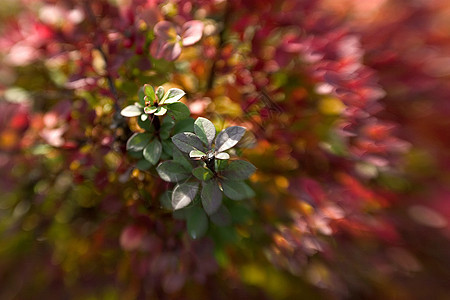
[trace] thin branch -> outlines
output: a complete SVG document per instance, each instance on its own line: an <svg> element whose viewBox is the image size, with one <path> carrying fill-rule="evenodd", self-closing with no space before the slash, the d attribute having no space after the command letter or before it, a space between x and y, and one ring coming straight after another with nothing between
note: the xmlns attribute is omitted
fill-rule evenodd
<svg viewBox="0 0 450 300"><path fill-rule="evenodd" d="M108 59L106 54L102 48L101 45L95 45L95 49L97 49L101 55L103 60L104 60L106 73L105 77L108 83L108 87L114 98L114 107L117 113L120 111L120 107L118 103L119 101L119 95L116 88L112 77L110 74L108 66ZM97 21L95 16L89 3L89 1L84 1L85 10L89 19L90 22L96 27L97 27ZM93 40L96 41L95 37Z"/></svg>
<svg viewBox="0 0 450 300"><path fill-rule="evenodd" d="M207 85L207 90L211 90L213 87L215 78L216 68L217 61L221 58L222 49L225 44L225 33L231 14L231 8L230 4L226 3L225 11L224 14L223 18L222 27L219 34L219 42L216 54L211 67Z"/></svg>

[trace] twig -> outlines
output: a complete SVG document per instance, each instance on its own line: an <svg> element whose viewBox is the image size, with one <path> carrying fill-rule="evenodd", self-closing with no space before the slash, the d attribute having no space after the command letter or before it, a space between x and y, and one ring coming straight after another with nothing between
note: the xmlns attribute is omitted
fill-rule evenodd
<svg viewBox="0 0 450 300"><path fill-rule="evenodd" d="M108 87L114 98L114 107L117 114L120 110L120 107L118 103L119 101L119 96L112 77L108 69L108 59L106 54L103 50L101 46L102 45L95 45L95 49L97 49L101 55L103 60L104 60L106 73L105 77L108 83ZM89 3L89 1L84 1L85 10L90 21L94 26L97 26L97 23L96 18ZM95 41L95 37L93 40Z"/></svg>
<svg viewBox="0 0 450 300"><path fill-rule="evenodd" d="M214 84L216 68L217 61L219 60L221 55L222 49L225 43L225 31L227 27L231 14L231 9L230 4L226 3L225 12L223 18L223 23L222 21L223 26L220 31L219 36L219 42L217 52L214 59L211 67L207 85L207 90L211 90Z"/></svg>

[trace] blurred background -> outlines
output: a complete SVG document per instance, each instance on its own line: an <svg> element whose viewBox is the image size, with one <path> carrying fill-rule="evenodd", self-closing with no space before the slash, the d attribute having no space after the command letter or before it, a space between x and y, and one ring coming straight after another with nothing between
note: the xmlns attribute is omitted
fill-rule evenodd
<svg viewBox="0 0 450 300"><path fill-rule="evenodd" d="M231 299L450 299L450 2L443 0L338 0L227 0L94 0L3 0L0 10L0 285L0 299ZM210 117L218 129L231 125L245 126L250 132L242 156L259 168L249 181L256 194L252 200L228 203L233 225L209 227L207 236L195 241L187 235L185 222L177 219L160 204L160 197L167 187L153 171L141 171L133 158L126 154L125 143L133 131L140 131L136 121L123 119L116 112L138 100L137 91L145 83L181 88L188 93L184 99L194 116ZM172 23L179 36L186 21L199 20L204 24L201 41L193 45L181 45L181 56L172 52L159 56L155 45L175 43L169 38L156 35L152 28L162 19Z"/></svg>

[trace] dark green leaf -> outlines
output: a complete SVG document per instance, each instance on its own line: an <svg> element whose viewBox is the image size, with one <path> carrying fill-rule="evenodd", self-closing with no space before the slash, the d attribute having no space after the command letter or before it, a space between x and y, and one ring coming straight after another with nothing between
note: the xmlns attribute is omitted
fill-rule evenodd
<svg viewBox="0 0 450 300"><path fill-rule="evenodd" d="M180 209L187 206L188 205L193 201L198 191L199 185L198 183L191 182L187 182L182 184L178 184L175 188L172 195L172 207L176 210Z"/></svg>
<svg viewBox="0 0 450 300"><path fill-rule="evenodd" d="M216 159L215 162L215 168L217 172L220 172L226 169L229 163L229 161L228 160L224 160Z"/></svg>
<svg viewBox="0 0 450 300"><path fill-rule="evenodd" d="M174 103L180 100L185 94L186 93L182 90L177 88L172 88L170 89L169 89L160 102L160 104L167 104Z"/></svg>
<svg viewBox="0 0 450 300"><path fill-rule="evenodd" d="M185 132L174 135L172 138L173 143L182 151L186 153L188 153L193 150L200 150L200 151L204 150L202 142L199 139L195 134L188 132Z"/></svg>
<svg viewBox="0 0 450 300"><path fill-rule="evenodd" d="M192 174L198 179L204 181L206 181L212 178L213 176L213 174L211 170L207 168L203 167L200 166L192 170Z"/></svg>
<svg viewBox="0 0 450 300"><path fill-rule="evenodd" d="M140 89L139 87L138 94L139 103L143 108L145 105L145 101L144 99L145 95L143 87L141 87Z"/></svg>
<svg viewBox="0 0 450 300"><path fill-rule="evenodd" d="M178 163L182 165L186 170L190 172L192 169L192 165L189 159L175 147L173 147L173 160Z"/></svg>
<svg viewBox="0 0 450 300"><path fill-rule="evenodd" d="M152 166L152 164L146 160L144 159L139 160L136 164L136 168L142 171L145 171L151 168Z"/></svg>
<svg viewBox="0 0 450 300"><path fill-rule="evenodd" d="M181 120L186 118L190 116L190 112L189 108L183 103L181 102L177 102L175 103L174 103L167 105L168 111L169 109L168 115L171 116L177 120Z"/></svg>
<svg viewBox="0 0 450 300"><path fill-rule="evenodd" d="M170 140L163 140L161 141L163 149L163 153L167 156L172 157L173 149L175 148Z"/></svg>
<svg viewBox="0 0 450 300"><path fill-rule="evenodd" d="M246 130L244 127L238 126L232 126L221 131L218 135L216 139L215 145L217 153L218 152L222 152L231 148L237 144L244 134Z"/></svg>
<svg viewBox="0 0 450 300"><path fill-rule="evenodd" d="M222 193L216 181L212 180L209 181L205 183L204 184L201 193L201 199L203 207L206 213L211 216L213 214L218 210L222 203Z"/></svg>
<svg viewBox="0 0 450 300"><path fill-rule="evenodd" d="M256 170L255 166L249 162L242 160L234 160L236 161L231 161L224 171L221 172L221 175L229 179L234 180L241 180L249 178Z"/></svg>
<svg viewBox="0 0 450 300"><path fill-rule="evenodd" d="M142 108L139 107L135 105L130 105L121 110L121 114L122 116L129 117L133 117L140 116L143 112Z"/></svg>
<svg viewBox="0 0 450 300"><path fill-rule="evenodd" d="M171 202L171 191L165 191L159 198L161 206L165 209L168 210L173 210Z"/></svg>
<svg viewBox="0 0 450 300"><path fill-rule="evenodd" d="M175 122L172 118L168 117L165 117L161 123L161 130L166 129L172 129L174 127L175 123Z"/></svg>
<svg viewBox="0 0 450 300"><path fill-rule="evenodd" d="M148 99L146 100L151 102L151 105L153 105L156 100L156 97L154 89L151 85L147 84L145 84L144 87L144 92Z"/></svg>
<svg viewBox="0 0 450 300"><path fill-rule="evenodd" d="M154 132L154 127L153 127L151 122L147 114L142 114L140 119L139 117L138 119L138 123L139 127L149 132ZM144 116L148 118L146 120L142 120L142 116L143 118Z"/></svg>
<svg viewBox="0 0 450 300"><path fill-rule="evenodd" d="M144 148L143 153L144 158L152 164L154 165L159 161L162 151L162 146L159 140L155 138L153 141L152 141Z"/></svg>
<svg viewBox="0 0 450 300"><path fill-rule="evenodd" d="M204 144L210 146L216 134L216 130L215 127L212 122L205 118L200 117L199 116L194 123L194 131L195 133Z"/></svg>
<svg viewBox="0 0 450 300"><path fill-rule="evenodd" d="M244 199L253 197L255 195L253 190L244 182L242 181L224 180L222 184L224 194L228 197L233 200L242 200Z"/></svg>
<svg viewBox="0 0 450 300"><path fill-rule="evenodd" d="M175 126L173 130L174 135L175 134L183 132L192 132L195 130L193 129L194 123L194 119L189 117L189 118L182 120L178 121Z"/></svg>
<svg viewBox="0 0 450 300"><path fill-rule="evenodd" d="M149 133L136 133L131 136L127 142L126 147L127 151L140 151L144 149L146 145L151 141L152 135Z"/></svg>
<svg viewBox="0 0 450 300"><path fill-rule="evenodd" d="M231 215L228 209L223 205L222 204L214 214L210 215L210 220L215 224L219 226L226 226L230 225L232 220Z"/></svg>
<svg viewBox="0 0 450 300"><path fill-rule="evenodd" d="M135 159L143 159L143 157L142 150L140 151L127 151L127 154L131 157Z"/></svg>
<svg viewBox="0 0 450 300"><path fill-rule="evenodd" d="M162 140L168 139L170 136L171 131L175 124L174 119L173 121L171 117L166 116L162 122L160 129L160 136Z"/></svg>
<svg viewBox="0 0 450 300"><path fill-rule="evenodd" d="M160 163L156 169L161 179L168 182L178 182L187 178L192 174L186 170L182 165L176 162L172 161L166 161L161 163Z"/></svg>
<svg viewBox="0 0 450 300"><path fill-rule="evenodd" d="M204 211L199 207L195 206L196 207L193 207L187 211L187 229L189 234L193 239L197 239L202 237L203 236L204 236L207 231L208 227L208 219Z"/></svg>

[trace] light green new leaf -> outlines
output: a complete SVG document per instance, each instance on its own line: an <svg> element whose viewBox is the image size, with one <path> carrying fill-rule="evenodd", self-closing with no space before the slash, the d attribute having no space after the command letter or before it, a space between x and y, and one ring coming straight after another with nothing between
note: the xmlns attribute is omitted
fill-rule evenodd
<svg viewBox="0 0 450 300"><path fill-rule="evenodd" d="M147 97L147 101L150 101L152 105L153 105L156 100L156 97L154 89L151 85L147 84L145 84L144 87L144 92Z"/></svg>

